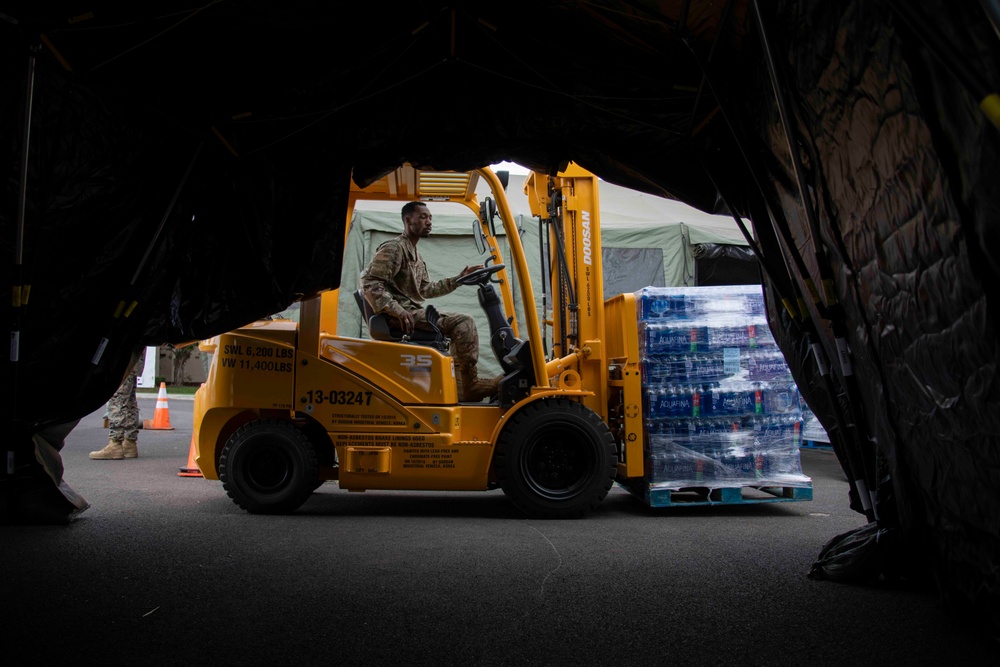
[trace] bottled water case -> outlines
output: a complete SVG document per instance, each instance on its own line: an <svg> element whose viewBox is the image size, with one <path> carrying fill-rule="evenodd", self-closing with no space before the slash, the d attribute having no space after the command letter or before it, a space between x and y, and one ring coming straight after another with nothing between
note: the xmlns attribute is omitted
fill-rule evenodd
<svg viewBox="0 0 1000 667"><path fill-rule="evenodd" d="M811 486L811 479L802 473L799 451L803 413L798 390L768 325L760 285L698 287L646 288L635 293L640 339L646 459L646 481L654 488L670 489L779 486L784 487Z"/></svg>

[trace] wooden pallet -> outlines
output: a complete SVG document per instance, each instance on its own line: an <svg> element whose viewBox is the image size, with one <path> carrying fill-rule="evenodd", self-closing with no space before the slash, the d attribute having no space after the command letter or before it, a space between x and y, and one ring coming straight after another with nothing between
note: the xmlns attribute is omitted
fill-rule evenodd
<svg viewBox="0 0 1000 667"><path fill-rule="evenodd" d="M698 487L676 489L657 488L646 482L639 480L626 485L620 485L651 507L673 507L703 505L725 505L804 501L813 500L812 487L748 486L716 488Z"/></svg>

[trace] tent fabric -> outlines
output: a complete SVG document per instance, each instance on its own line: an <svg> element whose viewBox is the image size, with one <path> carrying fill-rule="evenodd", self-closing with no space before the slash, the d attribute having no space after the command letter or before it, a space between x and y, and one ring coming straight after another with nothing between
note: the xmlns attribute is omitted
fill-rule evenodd
<svg viewBox="0 0 1000 667"><path fill-rule="evenodd" d="M700 245L732 246L746 248L747 240L731 216L704 212L679 201L632 189L602 180L597 188L601 221L602 247L606 252L610 249L662 250L663 276L652 281L617 279L613 284L624 288L606 290L606 298L618 293L635 291L647 286L679 286L695 284L694 259ZM513 211L519 219L519 227L525 231L523 237L528 257L537 257L538 232L536 219L531 216L523 185L524 176L511 175L506 194ZM605 267L605 286L609 285L608 274L616 272L616 266ZM615 253L604 252L604 258L615 257Z"/></svg>
<svg viewBox="0 0 1000 667"><path fill-rule="evenodd" d="M762 252L771 325L804 393L841 455L859 454L879 506L879 528L897 529L905 547L922 553L947 601L970 604L1000 626L1000 504L996 492L1000 462L1000 329L998 323L1000 122L992 112L1000 85L997 3L893 0L604 2L557 0L352 6L349 18L338 3L230 1L195 4L95 0L82 9L77 2L8 2L0 16L0 142L5 170L0 202L4 278L22 298L10 305L13 399L5 414L17 471L34 465L33 435L91 413L112 393L141 345L209 338L339 282L349 178L366 183L405 162L437 169L464 169L509 160L552 174L571 160L616 185L675 198L704 212L749 218ZM824 296L805 322L787 316L781 301L809 296L807 277ZM822 376L808 352L813 343L835 362L830 376ZM62 378L69 400L49 401L54 377ZM30 131L26 116L31 61L35 64Z"/></svg>
<svg viewBox="0 0 1000 667"><path fill-rule="evenodd" d="M928 556L943 566L952 581L966 578L995 556L1000 545L1000 506L980 495L996 483L1000 452L1000 411L982 409L999 401L997 303L986 287L999 276L987 256L996 253L982 244L986 227L995 229L1000 196L992 186L977 192L974 175L998 174L997 130L984 117L964 112L960 103L938 106L939 115L925 106L931 100L960 100L967 95L936 59L907 59L897 41L912 28L874 23L859 29L855 7L842 15L806 14L810 24L832 18L825 36L831 46L850 32L869 53L838 72L818 60L800 63L795 73L804 88L800 93L807 132L815 136L815 159L833 167L822 184L831 194L822 225L833 236L828 256L843 305L854 362L865 381L859 385L864 411L856 414L873 443L896 442L897 447L872 447L892 482L903 527L927 526L921 535L937 545ZM992 581L975 594L981 599L1000 592L1000 582ZM953 20L933 30L955 39ZM974 548L965 538L973 532L984 536ZM863 151L857 131L863 127L879 130L864 133ZM968 5L954 11L969 18ZM885 100L882 106L871 106L871 99ZM828 104L833 97L839 100L837 109ZM998 70L991 66L995 89Z"/></svg>
<svg viewBox="0 0 1000 667"><path fill-rule="evenodd" d="M368 337L367 327L356 304L353 294L360 286L360 274L374 255L380 244L399 235L402 229L399 213L359 210L352 219L345 249L344 270L341 278L338 311L337 335L353 337ZM434 214L432 235L418 243L417 249L428 265L428 272L432 280L458 275L464 267L483 263L485 258L478 254L471 228L476 217L470 212L467 216ZM429 300L440 312L458 312L471 314L477 321L481 346L479 369L481 376L491 377L500 373L500 366L489 350L489 330L477 297L477 288L470 286L460 286L451 294ZM500 250L506 259L510 257L510 249L502 235L499 240ZM523 312L519 312L518 317L523 319Z"/></svg>
<svg viewBox="0 0 1000 667"><path fill-rule="evenodd" d="M996 41L970 26L978 12L973 6L933 3L920 9L933 17L933 35L946 40L949 51L935 53L910 21L881 9L872 13L856 4L840 9L815 5L777 23L793 42L804 44L804 25L816 49L789 67L801 136L810 137L806 158L816 167L807 174L806 186L824 194L818 204L819 239L803 221L801 208L786 205L802 258L815 277L826 263L838 306L822 320L842 328L859 399L843 407L844 420L834 421L829 405L845 401L842 394L827 399L800 332L789 326L778 326L779 341L811 403L823 404L817 414L843 454L853 440L875 473L881 526L901 529L909 555L917 554L943 584L944 597L958 606L968 604L996 624L1000 615L984 601L997 599L1000 584L994 575L981 576L1000 555L1000 505L995 500L1000 440L996 296L988 286L998 278L992 260L999 247L987 239L995 228L1000 194L988 183L998 171L997 128L975 111L970 94L940 58L952 50L981 64L976 73L993 79L986 86L997 90ZM778 195L785 203L797 199L787 161L775 181ZM831 360L839 359L832 330L818 340Z"/></svg>
<svg viewBox="0 0 1000 667"><path fill-rule="evenodd" d="M709 245L729 244L746 249L746 241L731 218L705 213L679 202L603 182L598 185L605 294L606 299L624 292L633 292L647 286L678 286L694 284L694 255L698 247L692 240ZM340 287L337 334L342 336L367 337L367 332L353 294L360 286L360 274L380 244L401 233L400 204L387 202L361 202L352 217L347 236ZM426 262L432 279L456 275L466 266L482 263L485 257L478 255L472 233L475 216L460 206L428 202L434 221L431 236L419 242L418 249ZM527 260L539 318L544 316L541 295L543 275L538 219L531 216L523 189L524 176L511 175L506 194L514 214ZM489 338L489 327L473 287L461 287L451 294L431 300L439 310L468 313L476 319L483 348L479 367L484 377L499 374L501 366L485 345ZM497 230L502 259L514 275L509 245L498 222ZM524 323L520 285L515 278L513 287L517 321ZM645 274L636 270L634 252L649 257ZM477 193L483 198L489 193L487 188Z"/></svg>

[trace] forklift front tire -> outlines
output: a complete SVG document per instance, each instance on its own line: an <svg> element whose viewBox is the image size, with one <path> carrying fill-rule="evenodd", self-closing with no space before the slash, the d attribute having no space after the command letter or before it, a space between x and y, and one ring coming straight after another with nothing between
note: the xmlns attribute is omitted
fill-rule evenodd
<svg viewBox="0 0 1000 667"><path fill-rule="evenodd" d="M261 419L244 424L230 437L223 449L219 465L219 477L229 496L242 508L250 513L267 514L280 514L292 512L304 503L316 487L318 479L318 463L315 449L306 435L292 423L275 419Z"/></svg>
<svg viewBox="0 0 1000 667"><path fill-rule="evenodd" d="M537 401L527 405L512 417L499 438L494 463L494 472L505 494L520 510L533 517L549 519L579 518L593 510L606 496L614 482L617 465L616 451L612 434L601 418L591 410L578 402L557 398Z"/></svg>

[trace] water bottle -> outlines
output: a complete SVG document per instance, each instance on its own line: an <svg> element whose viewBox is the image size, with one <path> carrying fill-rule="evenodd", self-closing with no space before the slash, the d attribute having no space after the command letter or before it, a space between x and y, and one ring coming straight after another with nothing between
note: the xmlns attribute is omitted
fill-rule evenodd
<svg viewBox="0 0 1000 667"><path fill-rule="evenodd" d="M650 384L646 384L643 389L643 412L647 420L654 420L657 418L658 404L658 385Z"/></svg>
<svg viewBox="0 0 1000 667"><path fill-rule="evenodd" d="M749 349L750 336L748 327L744 325L731 324L726 326L717 326L708 328L708 345L711 350L721 350L728 347L734 347L742 349Z"/></svg>
<svg viewBox="0 0 1000 667"><path fill-rule="evenodd" d="M731 479L738 478L738 459L737 454L738 448L737 441L732 438L726 438L720 444L718 458L719 463L725 473L727 478Z"/></svg>
<svg viewBox="0 0 1000 667"><path fill-rule="evenodd" d="M695 472L695 468L694 457L689 449L682 447L675 447L673 454L671 479L687 481L693 479Z"/></svg>
<svg viewBox="0 0 1000 667"><path fill-rule="evenodd" d="M652 399L652 405L650 418L656 420L662 428L662 421L668 418L668 411L669 407L667 398L668 384L664 382L658 385L655 389L655 393Z"/></svg>
<svg viewBox="0 0 1000 667"><path fill-rule="evenodd" d="M652 321L674 319L683 319L686 315L685 311L687 306L683 295L669 293L668 289L648 287L638 293L639 315L640 321Z"/></svg>
<svg viewBox="0 0 1000 667"><path fill-rule="evenodd" d="M689 312L689 302L683 294L676 293L669 296L669 308L671 318L677 321L681 321L686 319L690 319L693 313Z"/></svg>
<svg viewBox="0 0 1000 667"><path fill-rule="evenodd" d="M692 455L694 466L694 481L700 485L705 483L707 470L710 466L704 455L697 451L693 451Z"/></svg>
<svg viewBox="0 0 1000 667"><path fill-rule="evenodd" d="M739 382L730 387L729 403L731 416L735 418L740 418L754 414L754 392L751 384L744 382Z"/></svg>
<svg viewBox="0 0 1000 667"><path fill-rule="evenodd" d="M654 326L646 322L642 322L639 327L640 347L642 349L644 356L651 357L655 357L655 342L654 338L655 334Z"/></svg>
<svg viewBox="0 0 1000 667"><path fill-rule="evenodd" d="M703 379L713 381L721 379L729 375L726 368L724 354L714 354L710 353L701 357L702 367L701 372ZM737 366L734 372L738 372L738 361Z"/></svg>
<svg viewBox="0 0 1000 667"><path fill-rule="evenodd" d="M665 377L666 370L664 366L663 359L655 356L644 355L641 359L640 364L643 374L642 376L643 382L652 385L658 385L662 383Z"/></svg>
<svg viewBox="0 0 1000 667"><path fill-rule="evenodd" d="M761 320L754 323L756 338L756 348L775 348L777 345L769 326L765 320Z"/></svg>
<svg viewBox="0 0 1000 667"><path fill-rule="evenodd" d="M704 384L714 379L708 376L711 374L706 372L706 364L705 357L701 354L693 354L689 356L689 370L687 379L689 383L693 383Z"/></svg>
<svg viewBox="0 0 1000 667"><path fill-rule="evenodd" d="M639 320L645 322L655 317L659 317L659 311L658 298L650 288L644 288L638 294L638 298Z"/></svg>
<svg viewBox="0 0 1000 667"><path fill-rule="evenodd" d="M667 345L670 353L680 354L698 351L698 331L696 327L688 326L672 326L668 335L668 340Z"/></svg>
<svg viewBox="0 0 1000 667"><path fill-rule="evenodd" d="M759 449L767 449L767 450L780 448L785 434L782 430L781 425L781 419L774 416L765 416L763 419L763 428L757 440Z"/></svg>
<svg viewBox="0 0 1000 667"><path fill-rule="evenodd" d="M691 385L689 390L691 395L691 416L696 417L696 418L702 416L701 407L701 397L702 387L699 385Z"/></svg>
<svg viewBox="0 0 1000 667"><path fill-rule="evenodd" d="M690 416L689 398L681 385L672 385L670 388L669 413L672 419L678 419Z"/></svg>
<svg viewBox="0 0 1000 667"><path fill-rule="evenodd" d="M753 458L750 447L750 443L746 438L738 437L733 437L728 441L726 466L732 476L739 481L747 481L753 478Z"/></svg>
<svg viewBox="0 0 1000 667"><path fill-rule="evenodd" d="M709 355L703 354L691 354L689 357L690 368L689 381L703 383L714 379Z"/></svg>
<svg viewBox="0 0 1000 667"><path fill-rule="evenodd" d="M651 357L661 357L671 352L671 342L670 329L669 325L655 322L652 323L644 322L641 327L642 333L642 344L644 355Z"/></svg>
<svg viewBox="0 0 1000 667"><path fill-rule="evenodd" d="M754 454L754 475L758 480L762 480L765 476L765 450L758 449Z"/></svg>
<svg viewBox="0 0 1000 667"><path fill-rule="evenodd" d="M760 291L755 291L757 292L747 294L747 311L750 316L763 316L766 310L763 295Z"/></svg>
<svg viewBox="0 0 1000 667"><path fill-rule="evenodd" d="M707 351L711 349L711 345L709 339L709 328L706 326L699 326L691 325L688 330L689 340L688 350L693 353L701 351Z"/></svg>
<svg viewBox="0 0 1000 667"><path fill-rule="evenodd" d="M693 416L693 389L691 385L678 385L676 388L676 413L678 418L680 418L690 421Z"/></svg>
<svg viewBox="0 0 1000 667"><path fill-rule="evenodd" d="M701 454L709 455L712 449L712 443L716 436L716 426L715 421L709 418L695 418L697 430L697 440L695 444L695 450Z"/></svg>
<svg viewBox="0 0 1000 667"><path fill-rule="evenodd" d="M798 415L792 414L779 416L773 418L779 423L780 437L780 444L783 449L789 451L797 451L801 444L801 436L802 420Z"/></svg>
<svg viewBox="0 0 1000 667"><path fill-rule="evenodd" d="M752 385L745 383L739 388L738 397L737 416L741 416L754 414L755 410L755 403L756 393Z"/></svg>
<svg viewBox="0 0 1000 667"><path fill-rule="evenodd" d="M685 383L692 379L696 371L693 363L693 359L690 355L676 356L672 358L674 373L672 378L675 383Z"/></svg>
<svg viewBox="0 0 1000 667"><path fill-rule="evenodd" d="M801 409L797 387L793 382L782 382L780 383L763 383L765 388L763 399L763 412L770 415L785 414L801 414Z"/></svg>
<svg viewBox="0 0 1000 667"><path fill-rule="evenodd" d="M719 416L734 416L736 413L735 406L734 393L731 386L718 386L713 392L713 413Z"/></svg>
<svg viewBox="0 0 1000 667"><path fill-rule="evenodd" d="M676 375L676 362L674 358L666 356L658 356L652 358L652 366L655 370L658 382L670 384L674 382L674 378Z"/></svg>
<svg viewBox="0 0 1000 667"><path fill-rule="evenodd" d="M769 381L786 378L790 378L790 370L781 351L774 348L766 348L762 349L758 347L747 354L747 364L748 378L752 381Z"/></svg>

